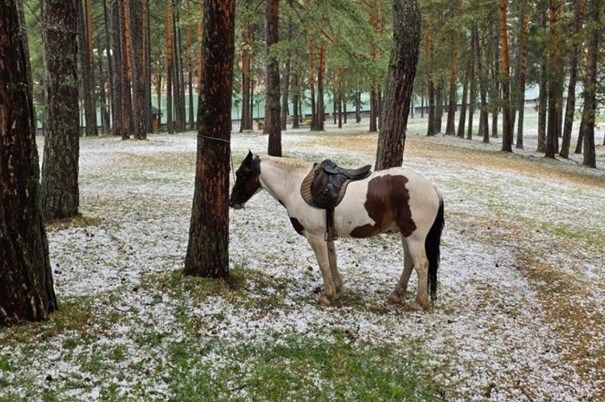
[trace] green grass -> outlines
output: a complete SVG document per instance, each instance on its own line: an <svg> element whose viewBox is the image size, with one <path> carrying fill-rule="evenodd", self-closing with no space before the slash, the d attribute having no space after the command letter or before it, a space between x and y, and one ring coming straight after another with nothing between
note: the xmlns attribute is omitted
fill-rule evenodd
<svg viewBox="0 0 605 402"><path fill-rule="evenodd" d="M323 340L294 337L288 337L266 346L256 346L244 345L234 348L216 341L211 346L200 347L199 342L186 340L171 347L171 359L174 366L171 387L174 399L185 401L222 399L233 396L237 392L245 393L246 399L261 400L437 400L442 392L432 380L423 363L423 356L410 354L409 350L419 350L418 346L406 342L396 346L373 346L366 344L350 345L341 334L336 333L333 340ZM199 356L210 352L217 353L227 358L228 364L217 369L213 369L200 362Z"/></svg>

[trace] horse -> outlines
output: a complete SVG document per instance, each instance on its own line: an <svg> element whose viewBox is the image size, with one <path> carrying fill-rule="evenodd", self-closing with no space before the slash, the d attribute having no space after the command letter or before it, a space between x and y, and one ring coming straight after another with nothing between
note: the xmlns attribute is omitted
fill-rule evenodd
<svg viewBox="0 0 605 402"><path fill-rule="evenodd" d="M344 196L334 210L334 227L340 238L367 238L388 232L399 233L404 249L404 268L397 285L387 298L388 303L405 303L408 282L414 268L418 277L418 287L415 301L407 305L414 310L429 310L436 299L441 234L444 224L444 208L443 197L434 185L420 175L402 167L396 167L371 173L367 178L349 183ZM323 278L323 291L317 301L319 305L327 306L334 302L343 290L342 281L337 267L334 243L324 239L326 226L325 210L311 206L301 197L301 185L315 165L300 159L254 155L249 151L237 171L229 202L230 208L241 209L252 196L264 189L286 209L292 225L297 233L305 237L313 250Z"/></svg>

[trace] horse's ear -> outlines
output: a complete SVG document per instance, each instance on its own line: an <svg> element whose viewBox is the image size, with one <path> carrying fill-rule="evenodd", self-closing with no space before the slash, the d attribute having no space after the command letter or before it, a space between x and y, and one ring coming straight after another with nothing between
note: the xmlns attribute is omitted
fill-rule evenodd
<svg viewBox="0 0 605 402"><path fill-rule="evenodd" d="M246 157L243 162L243 165L248 165L252 162L253 156L252 151L251 153L250 149Z"/></svg>

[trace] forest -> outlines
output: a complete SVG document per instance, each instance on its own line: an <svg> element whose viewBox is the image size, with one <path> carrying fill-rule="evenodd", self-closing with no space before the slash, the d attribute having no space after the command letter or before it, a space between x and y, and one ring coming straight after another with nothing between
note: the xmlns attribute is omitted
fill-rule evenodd
<svg viewBox="0 0 605 402"><path fill-rule="evenodd" d="M602 400L605 394L605 0L0 0L0 400Z"/></svg>

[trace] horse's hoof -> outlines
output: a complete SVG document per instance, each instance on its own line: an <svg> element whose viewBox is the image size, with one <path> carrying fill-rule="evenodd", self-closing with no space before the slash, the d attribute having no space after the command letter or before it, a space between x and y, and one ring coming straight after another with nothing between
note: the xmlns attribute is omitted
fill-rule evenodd
<svg viewBox="0 0 605 402"><path fill-rule="evenodd" d="M322 307L326 307L330 305L331 303L330 299L324 294L322 294L317 300L318 305Z"/></svg>
<svg viewBox="0 0 605 402"><path fill-rule="evenodd" d="M403 300L404 299L395 292L392 292L387 298L387 303L390 304L397 304L402 303Z"/></svg>
<svg viewBox="0 0 605 402"><path fill-rule="evenodd" d="M422 305L417 302L412 302L408 304L406 304L406 308L414 312L423 312L425 309Z"/></svg>

